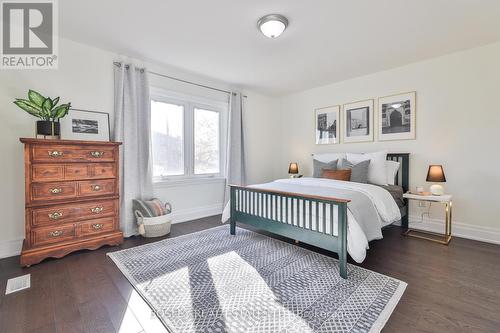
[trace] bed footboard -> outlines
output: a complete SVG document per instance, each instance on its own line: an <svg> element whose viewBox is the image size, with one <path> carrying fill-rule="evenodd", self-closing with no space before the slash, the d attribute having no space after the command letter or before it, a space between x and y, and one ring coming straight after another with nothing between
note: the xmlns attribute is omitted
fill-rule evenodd
<svg viewBox="0 0 500 333"><path fill-rule="evenodd" d="M340 274L341 278L347 278L347 204L350 200L286 192L266 190L240 186L230 185L230 232L233 236L236 231L236 222L251 225L259 229L263 230L338 253Z"/></svg>

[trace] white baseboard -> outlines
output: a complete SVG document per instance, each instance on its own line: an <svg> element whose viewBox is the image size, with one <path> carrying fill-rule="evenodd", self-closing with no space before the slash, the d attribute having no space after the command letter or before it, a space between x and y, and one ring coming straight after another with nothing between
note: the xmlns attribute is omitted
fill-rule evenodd
<svg viewBox="0 0 500 333"><path fill-rule="evenodd" d="M21 253L23 239L14 239L16 240L12 240L2 241L0 243L0 258L5 258L18 255Z"/></svg>
<svg viewBox="0 0 500 333"><path fill-rule="evenodd" d="M493 228L452 221L452 235L458 237L496 244L500 244L500 228ZM420 216L409 216L409 228L416 229L440 233L444 232L445 221L441 219L424 218L423 223Z"/></svg>
<svg viewBox="0 0 500 333"><path fill-rule="evenodd" d="M202 218L215 215L222 214L223 208L222 204L215 204L211 205L182 210L172 212L172 224L185 222Z"/></svg>

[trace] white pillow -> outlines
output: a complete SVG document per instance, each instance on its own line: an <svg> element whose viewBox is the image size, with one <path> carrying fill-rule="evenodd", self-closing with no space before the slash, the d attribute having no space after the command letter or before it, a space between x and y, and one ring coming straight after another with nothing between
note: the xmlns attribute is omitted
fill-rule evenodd
<svg viewBox="0 0 500 333"><path fill-rule="evenodd" d="M387 185L387 178L386 165L387 151L376 152L362 154L346 153L346 159L355 164L366 160L370 160L368 171L368 182L372 184L381 185Z"/></svg>
<svg viewBox="0 0 500 333"><path fill-rule="evenodd" d="M387 181L388 185L395 185L395 178L400 166L400 163L395 161L387 160L386 163L386 167Z"/></svg>
<svg viewBox="0 0 500 333"><path fill-rule="evenodd" d="M346 153L320 153L318 154L313 154L313 159L321 162L326 163L336 160L340 161L339 162L344 158L346 157Z"/></svg>

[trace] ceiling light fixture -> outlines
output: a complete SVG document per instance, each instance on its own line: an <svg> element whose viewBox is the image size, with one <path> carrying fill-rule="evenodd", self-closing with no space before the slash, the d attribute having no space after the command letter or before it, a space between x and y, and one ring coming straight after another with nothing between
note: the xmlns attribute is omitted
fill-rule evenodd
<svg viewBox="0 0 500 333"><path fill-rule="evenodd" d="M280 36L288 26L288 19L282 15L278 14L270 14L263 17L258 20L257 25L259 29L266 37L271 38L276 38Z"/></svg>

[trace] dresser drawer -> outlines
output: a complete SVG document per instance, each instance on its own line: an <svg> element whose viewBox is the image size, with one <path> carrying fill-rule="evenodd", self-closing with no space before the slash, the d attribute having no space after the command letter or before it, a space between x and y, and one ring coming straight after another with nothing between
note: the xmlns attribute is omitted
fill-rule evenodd
<svg viewBox="0 0 500 333"><path fill-rule="evenodd" d="M59 226L47 227L32 229L32 246L37 246L57 243L73 239L76 237L76 232L75 226L70 224L71 225L63 225Z"/></svg>
<svg viewBox="0 0 500 333"><path fill-rule="evenodd" d="M31 197L32 201L46 201L68 199L75 198L77 194L77 184L74 182L51 182L47 183L31 183Z"/></svg>
<svg viewBox="0 0 500 333"><path fill-rule="evenodd" d="M81 203L64 204L41 208L32 208L31 213L31 225L35 227L51 225L57 225L69 222L101 217L111 216L117 213L118 204L116 200L107 200L105 201L96 201Z"/></svg>
<svg viewBox="0 0 500 333"><path fill-rule="evenodd" d="M31 177L34 182L39 181L59 181L64 180L64 166L56 164L33 164L31 170Z"/></svg>
<svg viewBox="0 0 500 333"><path fill-rule="evenodd" d="M99 146L100 145L92 146L87 146L57 145L35 145L32 149L32 162L46 162L53 163L62 162L111 162L115 161L115 150L113 147Z"/></svg>
<svg viewBox="0 0 500 333"><path fill-rule="evenodd" d="M115 193L115 179L105 179L103 180L98 180L80 181L78 186L79 190L78 196L82 197L97 196L107 195L111 195Z"/></svg>
<svg viewBox="0 0 500 333"><path fill-rule="evenodd" d="M87 164L69 164L64 166L65 173L64 174L64 179L67 180L73 180L86 179L91 178L91 167Z"/></svg>
<svg viewBox="0 0 500 333"><path fill-rule="evenodd" d="M111 218L106 218L98 219L82 222L79 225L79 237L86 237L99 234L113 231L115 228L114 217L109 217Z"/></svg>
<svg viewBox="0 0 500 333"><path fill-rule="evenodd" d="M116 178L116 169L115 164L109 163L100 163L96 164L92 164L92 179L112 178Z"/></svg>
<svg viewBox="0 0 500 333"><path fill-rule="evenodd" d="M116 169L114 163L71 163L69 164L33 164L31 168L32 172L32 178L33 182L61 181L66 180L102 179L105 178L116 178Z"/></svg>

